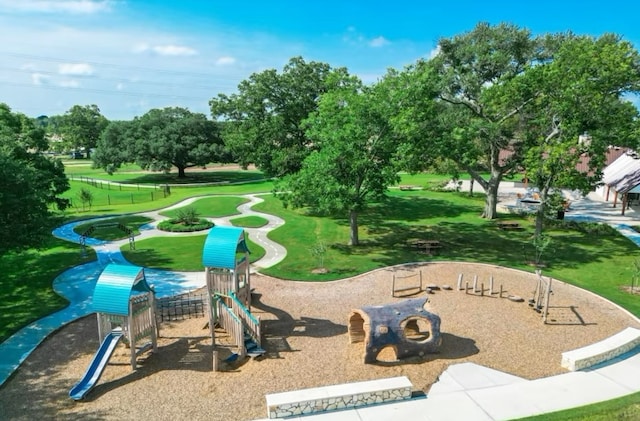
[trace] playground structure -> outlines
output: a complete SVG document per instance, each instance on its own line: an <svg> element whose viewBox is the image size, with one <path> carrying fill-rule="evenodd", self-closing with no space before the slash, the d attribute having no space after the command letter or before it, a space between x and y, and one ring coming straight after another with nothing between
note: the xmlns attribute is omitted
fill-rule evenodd
<svg viewBox="0 0 640 421"><path fill-rule="evenodd" d="M547 322L550 297L552 290L551 291L552 278L550 277L546 280L542 277L540 268L535 270L538 277L536 288L531 299L529 301L529 305L536 311L542 314L543 323Z"/></svg>
<svg viewBox="0 0 640 421"><path fill-rule="evenodd" d="M376 306L367 306L360 309L351 311L348 322L348 330L350 343L363 342L365 347L364 362L370 364L378 361L378 356L385 348L391 348L394 352L397 360L418 356L422 357L428 353L437 353L442 341L440 333L440 317L424 309L428 299L424 298L407 299L398 303Z"/></svg>
<svg viewBox="0 0 640 421"><path fill-rule="evenodd" d="M203 257L208 295L209 322L213 351L213 370L218 372L220 359L216 345L215 327L218 323L230 336L236 349L226 360L231 361L244 356L258 357L266 352L261 347L261 324L260 319L251 314L251 294L249 252L246 242L244 230L236 227L215 226L210 231L205 241L203 252Z"/></svg>
<svg viewBox="0 0 640 421"><path fill-rule="evenodd" d="M116 227L123 232L128 236L130 250L135 250L135 237L133 231L122 223L107 223L103 224L98 224L92 225L84 232L80 236L79 242L81 246L82 255L86 255L86 240L96 229Z"/></svg>
<svg viewBox="0 0 640 421"><path fill-rule="evenodd" d="M392 297L398 297L415 294L423 291L423 282L422 271L420 271L406 275L399 275L394 271L392 275Z"/></svg>
<svg viewBox="0 0 640 421"><path fill-rule="evenodd" d="M143 268L131 265L110 264L105 267L98 279L94 290L92 307L97 314L98 326L98 333L101 344L83 377L69 392L69 396L75 400L82 400L95 385L100 377L119 341L123 339L131 351L131 366L134 371L137 365L136 360L137 356L150 349L157 352L157 343L158 329L155 312L155 295L151 286L147 283ZM141 341L149 338L148 342Z"/></svg>

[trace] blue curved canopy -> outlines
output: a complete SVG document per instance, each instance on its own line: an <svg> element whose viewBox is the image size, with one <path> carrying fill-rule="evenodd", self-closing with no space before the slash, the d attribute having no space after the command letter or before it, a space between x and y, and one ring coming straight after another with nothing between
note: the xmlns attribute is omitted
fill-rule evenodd
<svg viewBox="0 0 640 421"><path fill-rule="evenodd" d="M203 252L203 266L208 267L223 268L231 270L236 269L236 253L249 253L246 243L244 229L237 227L214 226L210 231L205 241Z"/></svg>
<svg viewBox="0 0 640 421"><path fill-rule="evenodd" d="M139 293L152 291L146 280L143 268L132 265L108 264L99 277L94 290L93 299L93 310L96 312L110 314L127 316L129 311L129 300L131 296Z"/></svg>

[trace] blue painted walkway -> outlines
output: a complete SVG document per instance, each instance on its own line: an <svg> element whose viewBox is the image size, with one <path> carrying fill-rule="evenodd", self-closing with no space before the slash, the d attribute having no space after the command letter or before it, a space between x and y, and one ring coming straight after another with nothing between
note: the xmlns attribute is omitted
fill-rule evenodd
<svg viewBox="0 0 640 421"><path fill-rule="evenodd" d="M21 330L0 344L0 387L39 344L50 334L69 323L92 313L91 307L91 297L98 278L108 263L130 264L120 252L119 246L128 243L128 239L116 242L107 242L92 238L86 238L85 244L96 251L97 261L85 264L66 270L53 281L54 290L71 302L68 307L34 322ZM287 249L267 238L267 232L285 223L280 218L251 210L252 206L263 201L256 195L245 195L250 200L237 208L242 215L259 215L267 220L268 224L263 227L255 229L246 229L251 240L261 245L265 250L265 256L259 261L252 264L257 269L273 266L285 258ZM177 295L201 287L205 285L204 272L176 272L145 268L145 274L148 281L155 288L157 298ZM80 236L72 229L85 220L64 225L55 229L53 235L60 238L80 245ZM158 221L165 218L155 211L139 214L153 218L154 222L141 226L139 239L157 235L156 225ZM218 225L230 225L229 219L239 215L233 215L229 217L212 219ZM181 207L199 199L191 198L165 209ZM183 235L190 234L162 232L162 236ZM94 218L95 221L112 218L113 216Z"/></svg>
<svg viewBox="0 0 640 421"><path fill-rule="evenodd" d="M0 386L4 383L9 377L40 343L49 335L63 326L69 323L92 313L91 306L91 297L98 278L105 266L109 263L129 264L119 250L119 246L88 237L85 243L95 249L98 260L71 268L58 276L53 282L53 289L71 303L66 308L51 314L28 325L0 344ZM205 284L203 275L200 284L193 278L201 275L174 272L151 269L144 269L148 282L155 287L157 297L163 297L175 295L191 290ZM71 242L80 244L80 236L72 230L80 222L76 222L65 225L54 230L53 235Z"/></svg>

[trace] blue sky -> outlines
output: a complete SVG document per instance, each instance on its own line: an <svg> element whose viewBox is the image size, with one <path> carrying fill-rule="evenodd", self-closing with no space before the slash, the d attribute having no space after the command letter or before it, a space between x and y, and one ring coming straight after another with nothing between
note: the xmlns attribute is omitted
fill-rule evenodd
<svg viewBox="0 0 640 421"><path fill-rule="evenodd" d="M63 114L74 105L96 104L108 119L130 119L154 108L178 106L209 115L208 101L220 93L232 94L240 82L256 72L272 68L281 70L291 57L301 56L308 61L323 61L334 67L344 66L366 82L374 82L390 68L399 69L433 53L439 38L452 36L471 30L479 20L495 24L504 21L529 29L535 34L569 31L596 36L613 31L640 48L639 6L633 1L546 0L526 1L409 1L311 0L255 1L182 0L164 1L132 0L0 0L0 99L14 110L31 116Z"/></svg>

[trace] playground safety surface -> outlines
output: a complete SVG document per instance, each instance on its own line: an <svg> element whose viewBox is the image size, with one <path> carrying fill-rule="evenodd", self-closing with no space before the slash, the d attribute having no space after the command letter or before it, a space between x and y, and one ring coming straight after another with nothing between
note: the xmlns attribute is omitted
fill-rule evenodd
<svg viewBox="0 0 640 421"><path fill-rule="evenodd" d="M98 345L95 316L89 316L62 328L43 342L0 390L0 407L5 419L117 419L189 417L194 420L246 420L264 418L266 413L265 394L311 387L406 375L417 389L427 393L440 375L452 364L471 362L527 379L537 379L567 372L560 365L562 352L584 346L613 335L628 326L640 327L636 319L611 303L570 285L554 282L547 326L543 324L540 315L523 302L508 301L507 294L530 298L537 284L535 275L487 265L447 262L388 268L340 281L325 283L290 282L257 275L251 279L255 290L253 310L264 322L264 346L268 353L260 360L247 359L227 365L224 372L212 372L211 344L204 317L162 324L158 353L139 360L141 366L135 373L130 370L127 350L121 345L97 385L84 402L75 402L68 398L68 390L82 375ZM390 296L393 270L399 275L409 275L422 269L424 284L454 286L453 290L437 290L429 296L428 310L441 316L443 343L440 353L400 363L391 362L369 365L362 364L363 344L348 344L347 319L350 310L367 305L390 303L400 299ZM496 294L468 294L455 288L460 273L471 282L475 274L487 290L489 275L494 277L494 291L502 285L505 297L500 299Z"/></svg>

